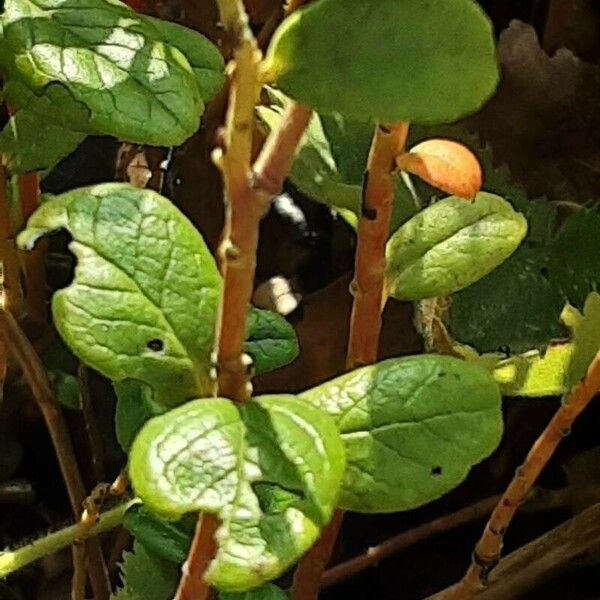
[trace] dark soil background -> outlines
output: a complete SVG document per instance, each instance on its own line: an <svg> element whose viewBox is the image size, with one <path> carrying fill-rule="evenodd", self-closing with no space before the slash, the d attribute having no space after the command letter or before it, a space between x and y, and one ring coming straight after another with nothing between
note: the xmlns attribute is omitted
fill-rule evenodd
<svg viewBox="0 0 600 600"><path fill-rule="evenodd" d="M494 22L500 41L499 52L504 78L496 98L468 124L494 146L498 160L507 163L515 176L534 195L545 194L549 201L588 203L600 199L600 4L595 0L485 0L481 2ZM353 232L325 208L288 189L305 221L292 220L284 204L276 205L263 223L256 287L279 275L289 281L300 304L288 317L298 329L302 356L292 365L257 381L258 391L291 391L306 388L343 371L351 301L348 291L355 241ZM90 183L122 178L145 178L174 200L201 230L214 250L222 225L220 178L210 162L209 152L222 117L223 101L218 98L207 112L201 131L171 155L167 169L159 169L168 151L122 146L110 138L90 138L44 181L44 190L56 192ZM0 408L0 549L69 521L68 503L45 427L17 373L11 371ZM440 500L413 512L376 516L347 514L334 562L346 560L399 533L502 491L530 446L558 406L558 398L532 400L514 399L505 402L506 433L501 447L456 490ZM446 534L435 536L322 593L323 600L374 598L378 600L418 600L441 589L461 577L484 523L479 521ZM94 373L89 373L92 407L96 417L91 426L78 411L67 411L79 458L90 490L96 482L112 480L125 462L113 434L114 401L109 384ZM592 405L559 450L539 482L548 491L583 483L600 485L600 404ZM66 552L29 567L0 584L0 600L62 600L69 597L70 554ZM597 556L586 556L587 567L563 572L523 597L529 599L600 600L600 548ZM135 1L135 7L189 25L219 42L220 31L213 2L194 0ZM559 508L518 515L506 537L506 553L532 540L581 510L586 500L576 498ZM386 308L381 357L419 352L422 343L412 324L412 305L393 302ZM65 248L65 239L53 238L47 260L48 280L53 288L63 287L70 280L73 264ZM275 0L247 1L257 31L264 27L278 4ZM123 538L117 533L105 537L106 548L119 548ZM565 45L573 54L561 50L553 59L549 57ZM111 559L114 574L118 552ZM40 345L49 343L42 335Z"/></svg>

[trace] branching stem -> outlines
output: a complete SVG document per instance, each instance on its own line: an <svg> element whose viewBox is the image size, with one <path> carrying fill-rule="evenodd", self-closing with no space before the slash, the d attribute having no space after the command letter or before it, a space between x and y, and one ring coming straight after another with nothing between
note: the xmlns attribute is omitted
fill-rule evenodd
<svg viewBox="0 0 600 600"><path fill-rule="evenodd" d="M252 164L252 147L256 105L260 91L259 69L262 55L248 24L248 18L241 0L218 0L222 23L232 42L234 56L229 68L231 83L223 146L215 151L214 158L223 175L226 208L224 232L218 254L224 281L216 332L217 394L238 402L246 402L252 397L251 372L251 360L243 352L246 330L246 320L254 285L259 228L259 223L267 211L272 197L279 192L291 165L296 149L310 118L310 110L295 103L288 110L279 128L270 135L253 169ZM175 600L208 600L211 591L204 579L204 574L215 552L214 535L218 527L217 518L203 514L199 520Z"/></svg>
<svg viewBox="0 0 600 600"><path fill-rule="evenodd" d="M467 600L474 597L486 586L488 575L498 562L500 558L504 535L514 515L532 488L541 472L551 458L562 439L569 434L576 419L600 390L600 352L598 352L589 369L585 378L567 395L559 409L531 449L522 466L518 469L513 479L494 510L475 549L470 567L462 580L445 594L444 600Z"/></svg>

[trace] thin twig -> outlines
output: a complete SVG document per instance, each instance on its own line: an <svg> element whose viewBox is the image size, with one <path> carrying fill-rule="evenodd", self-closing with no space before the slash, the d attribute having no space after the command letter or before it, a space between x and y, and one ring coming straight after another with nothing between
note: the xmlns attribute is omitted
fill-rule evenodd
<svg viewBox="0 0 600 600"><path fill-rule="evenodd" d="M381 125L376 128L368 160L363 193L362 215L359 223L354 280L352 287L354 297L347 357L347 368L352 369L359 366L375 363L377 359L381 326L381 313L383 305L385 258L385 245L388 238L395 187L393 177L396 166L396 158L405 148L409 127L406 122L390 126ZM330 560L343 520L343 512L338 510L329 524L323 531L319 540L301 560L295 572L292 593L293 600L317 600L322 576Z"/></svg>
<svg viewBox="0 0 600 600"><path fill-rule="evenodd" d="M240 402L247 402L252 396L251 373L251 361L243 351L247 316L254 285L259 224L266 212L273 196L280 190L292 162L296 148L310 119L310 110L297 104L292 105L279 127L267 141L253 169L251 165L255 109L260 93L259 68L262 56L248 24L248 18L241 0L218 0L222 23L232 42L235 57L229 68L231 84L223 147L215 152L214 157L223 175L226 203L225 225L219 252L220 265L224 280L216 333L217 390L219 395ZM211 591L204 580L204 574L216 550L214 537L219 525L217 519L210 515L202 515L199 519L175 600L208 600Z"/></svg>
<svg viewBox="0 0 600 600"><path fill-rule="evenodd" d="M492 573L488 582L488 586L476 595L477 600L510 600L522 597L525 592L561 573L572 563L591 551L597 551L600 547L600 504L596 504L545 534L502 559ZM430 597L426 600L444 600L453 589L449 588Z"/></svg>
<svg viewBox="0 0 600 600"><path fill-rule="evenodd" d="M61 410L55 399L48 377L39 357L14 317L10 312L0 309L0 334L10 353L18 364L44 419L51 438L65 484L74 516L78 520L82 504L86 496L84 487L65 420ZM87 541L88 568L95 599L102 600L109 597L110 587L100 545L97 539Z"/></svg>
<svg viewBox="0 0 600 600"><path fill-rule="evenodd" d="M85 568L86 560L86 551L85 544L82 540L77 540L72 543L73 567L73 571L71 587L71 600L85 600L86 578L86 572Z"/></svg>
<svg viewBox="0 0 600 600"><path fill-rule="evenodd" d="M445 600L467 600L473 597L486 586L489 573L499 561L504 535L514 515L535 483L539 475L550 459L563 438L570 433L573 423L600 390L600 352L598 352L585 377L567 396L559 409L531 449L523 464L519 469L493 512L475 549L470 567L462 580L445 596Z"/></svg>
<svg viewBox="0 0 600 600"><path fill-rule="evenodd" d="M31 563L43 557L57 552L71 545L77 540L94 537L115 528L122 523L125 512L132 506L139 503L139 500L131 500L101 514L97 523L90 530L82 531L79 523L70 526L48 534L18 549L5 551L0 554L0 579L4 578ZM98 598L94 592L94 600Z"/></svg>
<svg viewBox="0 0 600 600"><path fill-rule="evenodd" d="M469 523L485 518L496 505L500 499L501 495L495 495L446 515L440 517L397 535L369 549L363 554L328 569L324 574L322 580L322 588L331 587L354 576L365 569L376 566L382 561L410 547L439 534L448 532ZM594 503L600 499L600 486L589 485L583 488L576 486L571 486L557 490L545 490L537 489L533 490L523 508L524 513L554 510L567 507L573 502L576 497L584 497Z"/></svg>

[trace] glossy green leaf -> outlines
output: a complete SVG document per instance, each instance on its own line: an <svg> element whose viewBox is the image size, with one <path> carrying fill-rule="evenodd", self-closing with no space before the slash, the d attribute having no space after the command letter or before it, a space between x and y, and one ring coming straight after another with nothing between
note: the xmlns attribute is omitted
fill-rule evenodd
<svg viewBox="0 0 600 600"><path fill-rule="evenodd" d="M219 600L289 600L289 596L282 590L276 586L271 584L267 584L251 591L243 592L221 592L219 595Z"/></svg>
<svg viewBox="0 0 600 600"><path fill-rule="evenodd" d="M180 571L179 567L167 561L161 559L136 541L131 552L125 552L123 562L120 566L121 570L121 585L115 594L111 596L111 600L172 600L176 590L180 576Z"/></svg>
<svg viewBox="0 0 600 600"><path fill-rule="evenodd" d="M400 300L417 300L430 297L448 295L465 288L474 283L495 269L517 249L527 232L527 223L522 214L515 212L510 204L498 196L483 192L473 202L457 197L447 198L428 207L402 226L389 240L386 250L386 284L391 296Z"/></svg>
<svg viewBox="0 0 600 600"><path fill-rule="evenodd" d="M160 558L178 565L182 564L186 559L192 539L195 522L187 523L185 518L180 522L173 523L159 518L151 513L142 505L137 504L127 510L123 522L124 527L148 550Z"/></svg>
<svg viewBox="0 0 600 600"><path fill-rule="evenodd" d="M491 24L479 6L472 0L318 0L288 17L275 33L267 54L266 76L274 80L287 95L324 113L338 112L349 118L387 122L405 121L427 123L453 121L478 109L493 93L499 79Z"/></svg>
<svg viewBox="0 0 600 600"><path fill-rule="evenodd" d="M472 466L485 458L498 446L502 433L501 395L498 387L487 369L450 357L431 354L385 361L344 375L302 394L301 398L321 408L335 419L345 445L347 465L340 500L341 508L362 512L389 512L412 509L442 496L463 481Z"/></svg>
<svg viewBox="0 0 600 600"><path fill-rule="evenodd" d="M374 129L373 124L345 119L341 115L325 116L313 113L306 131L299 145L288 179L305 195L334 209L355 228L361 213L363 180ZM399 174L396 178L396 188L391 227L392 232L420 208L420 199L415 196L407 177ZM267 89L268 105L257 107L258 120L268 132L274 130L281 121L283 110L291 101L276 89Z"/></svg>
<svg viewBox="0 0 600 600"><path fill-rule="evenodd" d="M69 192L47 200L33 215L18 240L22 247L31 248L39 237L57 229L65 228L74 238L69 247L79 261L72 284L55 294L52 303L53 314L58 331L74 353L82 360L112 380L135 379L153 388L155 402L163 406L173 406L187 399L210 394L212 387L210 375L217 307L221 278L214 261L199 233L169 200L149 190L142 190L126 184L103 184ZM279 366L292 356L291 328L285 323L276 326L277 315L268 316L272 328L264 327L265 315L251 317L270 337L262 341L260 332L250 331L251 342L262 368Z"/></svg>
<svg viewBox="0 0 600 600"><path fill-rule="evenodd" d="M453 296L449 317L449 329L454 338L477 349L481 353L488 352L523 353L535 348L543 350L552 340L568 339L568 329L559 322L564 305L569 303L581 311L589 293L600 286L600 235L600 209L581 210L566 221L559 231L529 248L522 248L504 264L477 283Z"/></svg>
<svg viewBox="0 0 600 600"><path fill-rule="evenodd" d="M292 396L264 396L241 406L224 399L208 399L193 401L147 423L134 442L130 455L130 477L135 491L150 510L166 516L177 517L188 512L203 511L216 514L222 523L217 534L218 551L206 574L207 581L216 587L228 591L243 591L260 585L280 575L306 551L318 537L320 528L328 522L335 508L344 469L344 451L336 428L327 415Z"/></svg>
<svg viewBox="0 0 600 600"><path fill-rule="evenodd" d="M206 103L223 82L223 62L217 48L196 33L174 25L157 24L156 20L138 14L116 0L5 0L1 21L3 32L0 61L6 74L5 95L13 105L41 117L57 132L62 128L71 132L61 141L46 137L39 142L39 148L46 148L53 156L43 167L48 167L60 149L68 151L67 137L73 146L75 134L107 134L133 142L170 146L180 144L197 130ZM26 157L29 164L40 158L38 153Z"/></svg>

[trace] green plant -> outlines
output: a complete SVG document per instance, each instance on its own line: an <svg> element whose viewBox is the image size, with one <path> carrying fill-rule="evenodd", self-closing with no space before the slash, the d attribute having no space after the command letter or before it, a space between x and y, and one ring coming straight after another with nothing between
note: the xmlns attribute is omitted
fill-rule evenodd
<svg viewBox="0 0 600 600"><path fill-rule="evenodd" d="M45 198L18 236L18 246L31 250L42 236L66 229L77 264L73 281L52 298L53 325L79 360L112 381L117 395L116 433L128 457L128 472L137 502L117 514L135 537L134 549L125 556L119 600L207 599L212 585L224 600L279 600L285 593L269 584L300 560L292 591L293 600L314 599L344 511L398 512L423 505L453 489L498 446L502 435L501 392L506 364L460 347L444 329L452 356L426 354L377 362L382 309L389 298L417 302L456 296L450 323L486 317L462 295L510 264L535 220L498 188L483 193L480 161L462 145L434 134L416 141L410 127L454 121L475 111L493 94L498 78L491 27L482 10L472 0L317 0L286 17L277 29L263 61L241 0L218 0L221 20L233 46L228 111L221 146L214 153L225 185L226 221L219 253L220 271L198 231L172 203L158 193L121 183L105 183ZM190 30L136 13L115 0L6 0L0 60L6 78L5 97L18 109L0 136L0 150L9 173L48 169L89 134L107 134L139 144L179 145L197 129L204 106L224 85L224 63L216 47ZM357 229L354 299L346 374L299 394L253 395L251 375L291 363L299 351L293 328L279 315L251 307L259 223L288 175L301 190L343 214ZM594 296L581 317L572 316L573 340L559 394L578 384L596 357L598 328ZM269 135L257 159L252 161L253 132L256 118ZM15 551L0 575L40 555ZM52 549L85 535L76 528L48 546ZM429 204L425 184L452 195ZM343 24L343 47L330 35L333 24ZM581 328L580 317L594 326ZM180 581L179 567L188 558Z"/></svg>

